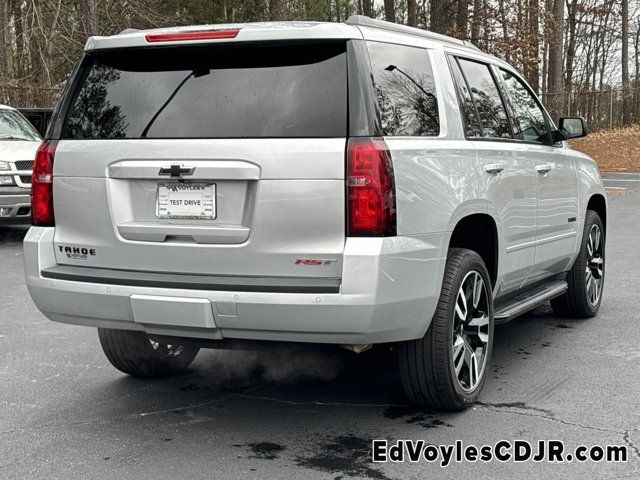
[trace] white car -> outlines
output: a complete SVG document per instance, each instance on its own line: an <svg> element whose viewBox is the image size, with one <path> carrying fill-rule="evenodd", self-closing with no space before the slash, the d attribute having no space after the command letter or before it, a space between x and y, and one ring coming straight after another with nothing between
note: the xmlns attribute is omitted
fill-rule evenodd
<svg viewBox="0 0 640 480"><path fill-rule="evenodd" d="M27 286L38 308L53 321L97 327L104 352L116 369L137 376L163 376L184 371L202 346L242 348L252 342L301 342L331 344L359 351L382 343L398 350L398 371L411 401L432 408L461 410L476 401L489 370L494 323L508 320L550 299L557 314L579 317L595 316L602 298L607 210L604 190L595 161L569 148L565 139L587 134L582 118L563 118L557 129L534 93L510 65L460 40L363 17L353 17L343 24L301 22L224 25L141 31L88 39L83 57L58 106L34 167L33 226L24 241Z"/></svg>
<svg viewBox="0 0 640 480"><path fill-rule="evenodd" d="M0 224L10 224L30 223L30 193L32 168L36 152L42 140L39 134L27 119L15 109L4 105L0 105Z"/></svg>

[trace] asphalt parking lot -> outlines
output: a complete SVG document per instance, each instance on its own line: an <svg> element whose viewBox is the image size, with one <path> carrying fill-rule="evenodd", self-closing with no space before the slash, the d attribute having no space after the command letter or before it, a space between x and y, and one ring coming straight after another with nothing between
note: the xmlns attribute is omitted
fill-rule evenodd
<svg viewBox="0 0 640 480"><path fill-rule="evenodd" d="M257 352L201 351L188 375L168 380L145 381L127 377L113 369L101 352L94 329L55 324L39 313L29 298L23 276L22 240L25 228L0 228L0 478L283 478L464 478L639 478L640 470L640 384L637 380L640 357L639 333L640 277L640 175L608 174L606 184L611 187L607 277L603 304L598 318L585 321L558 319L546 307L496 329L493 367L479 404L465 413L447 414L425 412L406 406L399 392L388 353L374 351L360 356L305 348ZM458 440L479 446L503 440L561 439L569 450L579 445L628 445L629 460L625 464L585 462L549 463L525 462L455 463L445 468L427 462L372 464L370 457L371 440L423 439L430 444L450 444Z"/></svg>

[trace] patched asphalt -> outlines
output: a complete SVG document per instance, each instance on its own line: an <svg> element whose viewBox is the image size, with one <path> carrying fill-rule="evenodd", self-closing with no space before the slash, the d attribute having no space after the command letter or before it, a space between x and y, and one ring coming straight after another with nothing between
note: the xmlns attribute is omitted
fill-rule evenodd
<svg viewBox="0 0 640 480"><path fill-rule="evenodd" d="M640 384L637 380L640 363L640 254L640 175L605 175L605 184L611 188L605 295L599 317L584 321L559 319L546 307L496 329L494 356L490 374L478 406L462 413L427 412L408 406L400 394L390 353L375 350L361 355L302 347L254 352L202 351L187 375L167 380L138 380L115 371L102 354L95 329L52 323L36 310L25 287L21 242L26 230L0 226L0 478L130 479L199 478L343 478L399 479L422 478L636 478L640 477ZM568 451L579 445L627 445L628 463L456 462L445 468L425 462L373 464L370 451L372 439L422 439L430 445L452 444L457 440L480 447L503 440L563 440Z"/></svg>

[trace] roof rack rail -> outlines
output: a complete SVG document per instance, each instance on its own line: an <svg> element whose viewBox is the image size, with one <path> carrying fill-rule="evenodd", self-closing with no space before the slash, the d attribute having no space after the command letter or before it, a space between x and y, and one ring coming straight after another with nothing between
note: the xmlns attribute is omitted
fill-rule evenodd
<svg viewBox="0 0 640 480"><path fill-rule="evenodd" d="M467 41L458 39L430 31L376 19L361 15L352 15L344 22L349 25L369 27L381 29L422 37L441 42L460 46L464 46L479 50L478 47Z"/></svg>

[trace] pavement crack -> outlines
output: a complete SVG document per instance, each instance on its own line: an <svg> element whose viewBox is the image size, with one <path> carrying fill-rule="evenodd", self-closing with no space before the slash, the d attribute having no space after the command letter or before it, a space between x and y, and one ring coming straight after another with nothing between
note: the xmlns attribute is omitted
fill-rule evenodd
<svg viewBox="0 0 640 480"><path fill-rule="evenodd" d="M535 413L524 411L512 410L519 407L508 406L506 407L500 406L494 408L491 404L479 403L478 402L477 407L498 413L505 413L543 419L566 425L588 430L597 431L621 435L625 433L625 432L619 430L615 430L572 422L555 417L556 416L540 413Z"/></svg>
<svg viewBox="0 0 640 480"><path fill-rule="evenodd" d="M528 405L523 402L497 403L476 402L476 405L492 407L498 409L510 408L514 408L522 410L529 410L534 411L545 414L549 416L555 416L553 412L549 410L536 407Z"/></svg>
<svg viewBox="0 0 640 480"><path fill-rule="evenodd" d="M623 439L626 444L632 449L636 456L640 457L640 448L633 443L630 437L630 430L629 432L628 430L624 432Z"/></svg>
<svg viewBox="0 0 640 480"><path fill-rule="evenodd" d="M234 392L227 395L195 404L147 412L142 412L128 415L127 418L143 417L167 413L177 412L205 407L231 398L242 397L245 395L240 392ZM257 390L263 387L263 385L257 385L253 387L244 389L245 392L249 392Z"/></svg>
<svg viewBox="0 0 640 480"><path fill-rule="evenodd" d="M272 397L248 395L244 394L239 394L236 396L248 399L268 401L292 405L309 406L340 406L353 407L368 408L391 407L406 407L409 405L403 404L366 403L329 402L311 401L301 401L303 402L281 399Z"/></svg>
<svg viewBox="0 0 640 480"><path fill-rule="evenodd" d="M188 410L200 408L212 405L218 402L226 400L240 395L235 393L228 395L199 403L167 409L158 410L147 412L142 412L128 415L125 419L146 417L150 416L183 411Z"/></svg>
<svg viewBox="0 0 640 480"><path fill-rule="evenodd" d="M131 413L122 417L101 421L82 421L46 424L37 426L18 428L8 430L0 431L0 435L6 435L16 433L24 433L46 429L73 426L97 426L115 422L123 422L151 416L200 408L212 405L216 403L237 397L244 396L242 394L235 392L234 393L199 403L172 408L145 412ZM261 386L257 386L249 390L249 391L261 388Z"/></svg>

